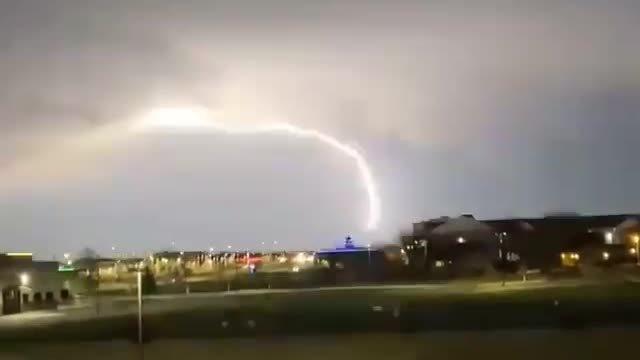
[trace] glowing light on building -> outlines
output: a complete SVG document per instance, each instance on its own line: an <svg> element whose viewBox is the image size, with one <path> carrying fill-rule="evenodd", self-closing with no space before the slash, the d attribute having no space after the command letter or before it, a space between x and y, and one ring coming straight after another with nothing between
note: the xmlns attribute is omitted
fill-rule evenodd
<svg viewBox="0 0 640 360"><path fill-rule="evenodd" d="M202 108L162 108L153 110L139 121L132 124L131 130L135 132L147 132L156 130L199 131L208 130L233 135L271 133L282 133L297 137L314 139L326 144L338 150L355 161L356 166L360 174L363 186L367 193L369 208L366 229L371 230L375 229L380 219L380 201L370 167L363 155L353 147L341 142L334 137L314 129L301 128L288 123L273 123L264 125L242 126L229 125L206 109Z"/></svg>
<svg viewBox="0 0 640 360"><path fill-rule="evenodd" d="M30 277L29 274L25 273L23 273L18 277L20 278L20 282L22 286L26 286L28 285L30 281Z"/></svg>
<svg viewBox="0 0 640 360"><path fill-rule="evenodd" d="M612 232L606 232L605 235L605 243L610 244L612 244L614 236Z"/></svg>

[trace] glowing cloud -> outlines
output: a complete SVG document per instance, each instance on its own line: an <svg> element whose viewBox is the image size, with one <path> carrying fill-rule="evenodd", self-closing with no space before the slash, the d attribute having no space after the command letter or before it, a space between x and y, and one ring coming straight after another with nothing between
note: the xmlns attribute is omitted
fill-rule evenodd
<svg viewBox="0 0 640 360"><path fill-rule="evenodd" d="M322 142L338 150L354 160L361 177L362 183L367 193L369 205L368 219L366 226L366 230L374 230L377 226L380 219L380 201L370 168L366 160L361 153L354 148L341 142L334 137L316 130L297 127L288 123L277 123L236 126L221 121L222 118L204 108L159 108L152 111L140 120L132 123L131 130L135 132L146 132L162 130L181 131L200 131L206 130L236 135L247 134L272 133L282 133L303 138L311 138Z"/></svg>

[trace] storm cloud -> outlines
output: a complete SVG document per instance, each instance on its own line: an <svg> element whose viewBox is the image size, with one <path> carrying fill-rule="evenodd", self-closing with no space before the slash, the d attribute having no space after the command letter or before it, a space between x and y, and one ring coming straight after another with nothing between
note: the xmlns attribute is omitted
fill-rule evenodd
<svg viewBox="0 0 640 360"><path fill-rule="evenodd" d="M232 243L251 248L279 238L290 247L327 247L347 233L356 232L368 241L388 241L402 227L426 217L472 212L482 217L540 214L553 209L594 213L637 211L640 174L634 167L640 121L640 50L636 39L640 29L640 4L636 1L396 1L283 1L46 1L0 1L0 175L8 182L12 167L38 163L39 156L53 157L58 145L158 106L202 106L223 112L230 122L257 123L278 120L330 133L362 150L371 164L382 197L383 223L376 234L359 234L366 203L351 162L318 144L277 137L228 139L221 135L187 137L161 136L120 143L76 164L63 157L45 172L31 165L34 184L0 197L0 237L5 248L18 241L37 252L53 254L89 245L105 251L112 243L138 251L166 246L176 238L192 249ZM53 187L41 186L43 178L68 171L91 174Z"/></svg>

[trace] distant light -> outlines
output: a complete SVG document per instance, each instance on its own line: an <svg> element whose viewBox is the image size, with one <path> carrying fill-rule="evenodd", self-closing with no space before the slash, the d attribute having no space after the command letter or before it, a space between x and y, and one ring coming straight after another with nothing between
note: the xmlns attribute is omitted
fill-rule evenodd
<svg viewBox="0 0 640 360"><path fill-rule="evenodd" d="M296 273L300 271L298 270L300 270L298 266L294 266L292 269L292 271Z"/></svg>
<svg viewBox="0 0 640 360"><path fill-rule="evenodd" d="M302 253L298 253L294 259L295 262L300 264L305 262L306 260L306 256L305 254L301 252Z"/></svg>
<svg viewBox="0 0 640 360"><path fill-rule="evenodd" d="M635 234L632 236L632 240L634 244L636 244L640 243L640 236L639 234Z"/></svg>
<svg viewBox="0 0 640 360"><path fill-rule="evenodd" d="M73 263L73 261L71 260L67 260L66 264L69 266L71 266Z"/></svg>
<svg viewBox="0 0 640 360"><path fill-rule="evenodd" d="M113 251L115 251L116 250L115 246L112 246L111 249Z"/></svg>
<svg viewBox="0 0 640 360"><path fill-rule="evenodd" d="M610 258L610 254L609 253L605 251L605 252L602 253L602 256L603 260L608 260Z"/></svg>
<svg viewBox="0 0 640 360"><path fill-rule="evenodd" d="M59 265L58 270L58 272L71 272L75 271L75 269L74 267L70 267L65 265Z"/></svg>
<svg viewBox="0 0 640 360"><path fill-rule="evenodd" d="M228 244L227 249L232 249L232 247L233 246L229 245Z"/></svg>
<svg viewBox="0 0 640 360"><path fill-rule="evenodd" d="M33 255L32 253L22 252L13 252L9 253L6 253L7 256L14 257L28 257Z"/></svg>
<svg viewBox="0 0 640 360"><path fill-rule="evenodd" d="M605 242L608 244L612 244L613 242L613 232L606 232L605 237Z"/></svg>
<svg viewBox="0 0 640 360"><path fill-rule="evenodd" d="M70 258L70 254L68 253L64 253L63 256L65 259L69 259Z"/></svg>
<svg viewBox="0 0 640 360"><path fill-rule="evenodd" d="M26 273L21 273L19 277L20 278L20 282L22 286L26 286L29 284L30 280L30 276Z"/></svg>
<svg viewBox="0 0 640 360"><path fill-rule="evenodd" d="M633 255L634 254L636 254L637 250L634 248L630 248L629 251L629 253Z"/></svg>
<svg viewBox="0 0 640 360"><path fill-rule="evenodd" d="M184 251L180 251L180 255L184 255Z"/></svg>
<svg viewBox="0 0 640 360"><path fill-rule="evenodd" d="M209 249L209 252L213 252L214 250L213 246L212 248L211 246Z"/></svg>
<svg viewBox="0 0 640 360"><path fill-rule="evenodd" d="M466 241L463 237L459 237L457 240L458 243L461 244L466 242Z"/></svg>

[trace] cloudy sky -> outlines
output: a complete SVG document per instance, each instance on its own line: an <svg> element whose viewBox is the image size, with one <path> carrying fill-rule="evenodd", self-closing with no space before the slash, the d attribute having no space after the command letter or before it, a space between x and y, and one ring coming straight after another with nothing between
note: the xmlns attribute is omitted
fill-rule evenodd
<svg viewBox="0 0 640 360"><path fill-rule="evenodd" d="M171 248L201 249L211 247L261 248L275 241L286 248L330 247L348 233L361 242L385 242L414 221L441 215L472 213L481 218L540 215L549 211L576 211L586 213L638 212L640 175L638 160L640 145L640 2L632 0L474 1L328 1L272 0L196 1L0 0L0 247L4 250L29 250L46 259L89 246L108 256L111 246L126 252ZM353 160L320 142L278 134L233 136L220 133L170 133L117 136L121 125L157 107L194 107L205 107L224 115L225 123L256 125L278 120L333 135L362 152L370 164L381 199L381 220L376 231L363 231L367 216L367 196Z"/></svg>

